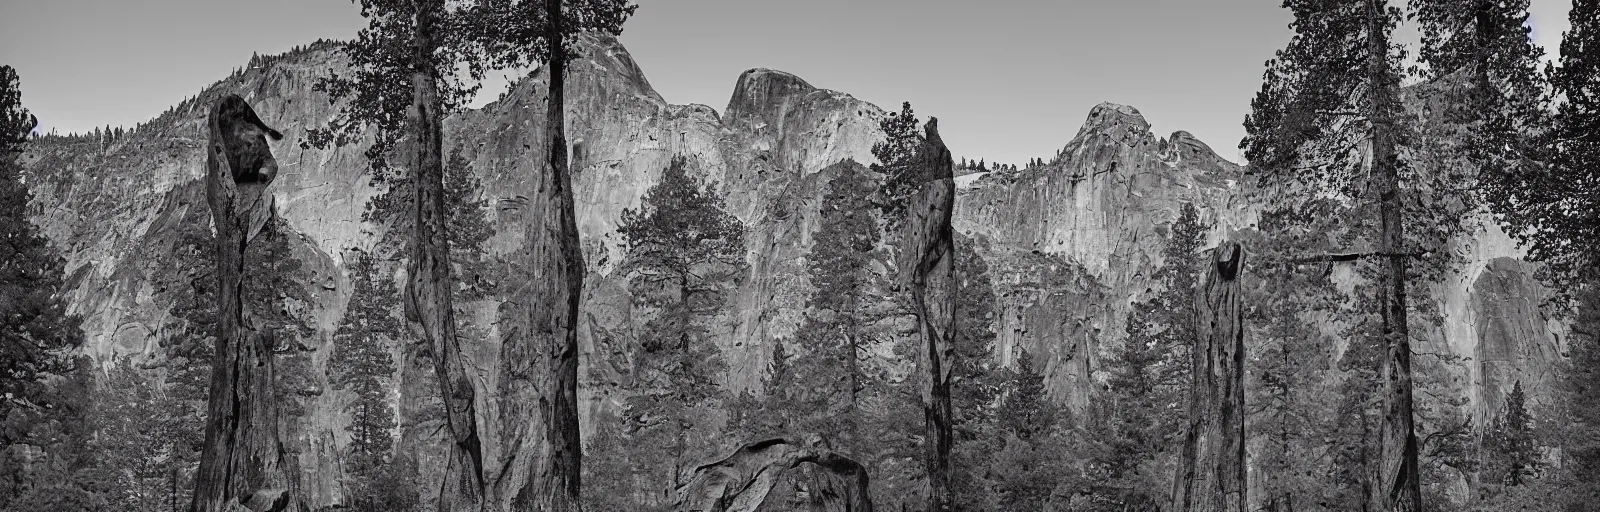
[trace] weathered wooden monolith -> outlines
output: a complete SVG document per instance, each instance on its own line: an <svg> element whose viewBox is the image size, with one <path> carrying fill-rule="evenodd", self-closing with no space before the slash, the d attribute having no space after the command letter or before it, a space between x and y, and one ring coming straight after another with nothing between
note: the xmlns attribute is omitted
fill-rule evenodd
<svg viewBox="0 0 1600 512"><path fill-rule="evenodd" d="M955 193L952 156L937 132L937 119L931 117L925 126L926 135L916 153L915 167L920 185L910 198L902 233L900 269L905 280L903 287L910 292L912 312L917 319L918 353L918 388L925 415L924 462L929 484L928 507L929 512L947 512L951 507L949 464L952 445L952 410L950 388L953 349L950 339L954 330L955 289L953 271L954 256L952 218Z"/></svg>
<svg viewBox="0 0 1600 512"><path fill-rule="evenodd" d="M1246 504L1245 430L1243 378L1244 374L1243 311L1240 280L1245 258L1244 248L1236 242L1224 242L1214 251L1198 289L1195 304L1196 339L1191 352L1192 372L1188 426L1172 493L1173 509L1182 512L1244 512Z"/></svg>
<svg viewBox="0 0 1600 512"><path fill-rule="evenodd" d="M249 242L273 214L272 197L265 192L278 170L265 138L279 139L282 135L264 125L248 103L236 95L228 95L215 103L208 118L207 195L215 229L218 285L218 319L205 436L190 509L194 512L219 512L239 509L280 511L293 509L291 487L282 444L279 438L279 411L274 388L273 337L257 329L257 322L243 302L244 256Z"/></svg>

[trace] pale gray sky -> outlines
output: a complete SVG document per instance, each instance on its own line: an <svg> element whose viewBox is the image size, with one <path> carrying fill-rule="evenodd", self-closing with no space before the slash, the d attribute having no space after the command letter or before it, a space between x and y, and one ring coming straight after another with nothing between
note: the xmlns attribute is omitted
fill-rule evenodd
<svg viewBox="0 0 1600 512"><path fill-rule="evenodd" d="M621 38L667 101L724 108L740 71L764 66L795 73L816 86L844 91L890 110L909 100L920 115L940 116L942 133L957 155L1011 163L1052 155L1071 138L1092 106L1106 100L1140 108L1159 135L1187 129L1229 159L1237 159L1243 119L1260 81L1264 62L1287 41L1289 16L1274 0L808 0L638 0L641 6ZM24 103L39 117L44 130L83 131L98 126L128 126L151 118L247 62L252 52L278 53L319 38L348 39L365 24L352 1L339 0L0 0L0 63L14 65L22 78ZM1532 0L1536 38L1554 53L1572 0Z"/></svg>

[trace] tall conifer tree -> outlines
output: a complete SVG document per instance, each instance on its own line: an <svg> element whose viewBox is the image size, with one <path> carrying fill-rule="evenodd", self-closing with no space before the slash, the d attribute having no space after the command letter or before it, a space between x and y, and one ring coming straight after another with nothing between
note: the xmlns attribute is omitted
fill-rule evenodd
<svg viewBox="0 0 1600 512"><path fill-rule="evenodd" d="M1377 250L1358 256L1380 261L1380 285L1376 293L1385 355L1379 361L1379 377L1383 391L1383 416L1378 432L1378 470L1370 505L1375 510L1416 512L1421 508L1417 439L1413 423L1410 331L1407 321L1407 257L1401 165L1398 152L1405 128L1399 93L1400 51L1389 37L1402 14L1384 0L1285 0L1282 5L1293 13L1293 39L1268 65L1263 84L1245 121L1247 136L1240 145L1263 184L1292 192L1289 201L1310 201L1326 191L1352 199L1378 228L1367 236Z"/></svg>
<svg viewBox="0 0 1600 512"><path fill-rule="evenodd" d="M1571 29L1563 34L1558 65L1547 70L1552 96L1556 106L1549 129L1543 133L1542 155L1546 165L1525 167L1496 177L1489 188L1495 195L1497 211L1507 223L1510 232L1528 246L1530 258L1550 266L1550 278L1573 285L1591 283L1600 276L1600 203L1594 192L1600 189L1600 167L1593 163L1600 160L1600 0L1574 0L1569 15Z"/></svg>
<svg viewBox="0 0 1600 512"><path fill-rule="evenodd" d="M20 79L11 66L0 66L0 366L7 369L0 377L0 419L16 408L36 408L44 390L41 379L49 375L61 375L70 368L71 360L64 351L83 343L78 318L67 314L65 300L61 295L65 261L54 253L47 240L29 218L28 209L32 196L25 182L17 159L38 121L21 104Z"/></svg>

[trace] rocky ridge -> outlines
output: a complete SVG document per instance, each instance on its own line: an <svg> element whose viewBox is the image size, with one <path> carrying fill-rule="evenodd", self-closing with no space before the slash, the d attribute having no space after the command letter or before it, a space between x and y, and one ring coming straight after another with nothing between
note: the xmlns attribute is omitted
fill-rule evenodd
<svg viewBox="0 0 1600 512"><path fill-rule="evenodd" d="M623 209L635 208L674 155L691 156L691 172L716 184L730 212L746 224L749 271L716 335L729 367L728 387L749 390L758 386L775 341L794 333L808 292L804 259L817 225L821 190L846 159L868 165L884 111L847 94L821 89L780 70L754 69L741 74L723 113L703 105L671 105L652 89L641 68L614 38L586 37L569 72L567 111L579 227L588 266L580 335L586 425L595 411L617 405L614 392L624 380L633 324L630 298L616 273L624 248L616 229ZM335 49L323 47L276 59L219 82L147 129L109 144L82 142L38 144L22 158L34 189L33 218L66 256L72 312L83 315L89 341L83 352L102 362L130 356L154 368L164 364L157 341L170 314L162 260L175 244L176 223L205 205L198 184L204 172L204 107L222 94L239 93L288 138L274 147L282 173L271 190L294 236L313 302L301 305L319 333L305 340L314 376L306 415L287 437L303 471L320 476L305 483L314 504L339 502L339 451L347 442L342 393L325 392L332 333L350 299L344 256L349 249L371 249L387 227L361 222L364 205L378 190L370 186L361 145L329 149L303 148L295 142L333 117L336 107L310 88L318 76L347 67ZM1257 215L1245 198L1242 169L1184 131L1158 138L1136 109L1106 103L1096 107L1060 157L1039 168L963 176L955 204L955 230L975 239L996 276L998 357L1009 365L1023 348L1043 361L1052 397L1083 405L1095 384L1096 360L1118 338L1131 302L1147 296L1165 234L1183 203L1194 203L1214 226L1211 242L1252 225ZM1434 296L1447 315L1433 347L1475 360L1469 388L1480 418L1519 377L1537 391L1560 352L1561 327L1538 307L1541 290L1509 238L1491 226L1457 247L1467 262ZM445 150L459 145L481 181L491 226L500 226L487 247L491 254L509 254L522 244L519 213L545 155L541 144L545 81L537 71L493 104L450 116L445 123ZM468 305L470 321L484 330L482 362L491 361L497 321L493 300Z"/></svg>

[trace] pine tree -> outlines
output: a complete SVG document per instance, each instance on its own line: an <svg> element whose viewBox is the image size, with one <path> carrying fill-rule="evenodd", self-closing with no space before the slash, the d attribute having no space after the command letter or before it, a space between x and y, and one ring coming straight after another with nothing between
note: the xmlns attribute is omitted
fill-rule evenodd
<svg viewBox="0 0 1600 512"><path fill-rule="evenodd" d="M885 459L878 455L895 453L896 436L883 434L896 428L884 425L879 398L892 383L887 382L873 363L868 343L874 339L867 327L872 321L873 290L881 277L873 270L880 231L872 200L879 184L865 167L848 160L822 171L832 175L823 191L818 225L805 261L813 291L805 302L805 316L792 339L775 340L771 363L763 383L763 398L739 397L732 402L730 427L736 427L740 439L750 440L781 436L795 439L818 433L838 452L869 463ZM811 486L812 469L801 469L787 484L799 489ZM821 506L824 497L811 493L813 506Z"/></svg>
<svg viewBox="0 0 1600 512"><path fill-rule="evenodd" d="M1072 479L1066 462L1070 459L1058 434L1063 420L1045 394L1044 377L1037 369L1032 356L1025 351L1019 351L1017 358L1018 368L1010 373L1005 384L1006 390L995 413L999 450L991 455L987 469L993 492L992 510L1047 510L1057 487Z"/></svg>
<svg viewBox="0 0 1600 512"><path fill-rule="evenodd" d="M1404 134L1403 111L1399 101L1399 56L1389 37L1401 14L1384 0L1350 0L1336 1L1284 0L1294 16L1292 41L1269 64L1262 87L1245 122L1247 136L1241 146L1264 185L1300 187L1312 192L1293 196L1288 201L1313 201L1324 190L1353 199L1376 219L1375 252L1364 256L1381 260L1381 285L1376 292L1386 355L1379 364L1384 400L1382 423L1378 431L1378 477L1371 505L1378 510L1415 512L1421 509L1417 438L1413 422L1411 351L1406 290L1408 261L1398 148Z"/></svg>
<svg viewBox="0 0 1600 512"><path fill-rule="evenodd" d="M134 367L128 359L121 359L109 370L100 382L90 384L93 392L85 423L92 426L94 433L83 448L90 464L73 475L82 488L96 494L112 508L119 510L165 510L170 503L168 475L169 471L168 440L164 439L162 426L167 414L165 407L171 404L149 378Z"/></svg>
<svg viewBox="0 0 1600 512"><path fill-rule="evenodd" d="M1270 512L1289 512L1322 500L1321 487L1333 488L1330 496L1344 490L1329 484L1333 459L1326 454L1338 451L1342 445L1328 442L1336 420L1331 413L1339 397L1327 385L1335 376L1332 358L1336 340L1322 332L1318 315L1336 315L1343 298L1326 274L1302 272L1279 262L1298 258L1310 244L1306 239L1325 234L1313 229L1299 229L1321 213L1317 209L1265 211L1257 225L1259 236L1248 240L1256 263L1250 267L1245 284L1246 321L1253 340L1259 340L1248 359L1247 402L1254 412L1247 422L1247 438L1258 440L1249 453L1263 478L1249 492L1259 497ZM1359 499L1347 505L1359 509Z"/></svg>
<svg viewBox="0 0 1600 512"><path fill-rule="evenodd" d="M1539 470L1540 456L1532 430L1533 423L1526 406L1526 398L1521 382L1517 381L1506 398L1504 406L1484 435L1484 448L1490 460L1481 477L1483 481L1506 486L1524 486Z"/></svg>
<svg viewBox="0 0 1600 512"><path fill-rule="evenodd" d="M50 405L23 419L17 413L5 419L7 430L13 430L20 418L25 420L23 442L40 450L29 456L8 448L0 469L11 473L0 497L0 507L8 511L24 511L45 510L67 512L95 512L109 509L114 499L120 505L128 503L124 498L137 497L139 489L130 487L134 476L125 474L127 467L113 467L106 463L107 454L96 450L109 444L97 442L96 424L102 396L97 396L97 371L88 357L78 357L71 370L46 391L40 401ZM138 451L130 448L122 453L128 454ZM5 467L24 462L20 467Z"/></svg>
<svg viewBox="0 0 1600 512"><path fill-rule="evenodd" d="M794 404L782 398L783 391L794 382L794 376L789 370L789 351L784 347L792 341L786 339L775 339L768 364L761 383L763 394L759 396L747 390L729 400L728 411L729 418L726 425L728 436L741 441L785 436L790 434L795 418L804 416L803 404Z"/></svg>
<svg viewBox="0 0 1600 512"><path fill-rule="evenodd" d="M456 281L456 299L460 301L480 300L492 296L496 290L494 273L500 263L486 253L486 242L494 234L485 211L489 208L488 199L483 196L481 182L475 175L472 166L463 154L461 145L457 145L450 154L444 170L444 204L452 267L451 277Z"/></svg>
<svg viewBox="0 0 1600 512"><path fill-rule="evenodd" d="M795 333L797 352L792 358L784 352L783 343L774 344L774 372L766 384L766 408L778 413L778 435L822 434L841 453L852 454L867 441L861 438L861 394L871 376L861 363L867 356L862 323L863 307L867 300L873 250L879 241L879 229L870 198L878 186L864 168L849 161L837 167L839 173L830 180L822 202L821 219L807 258L807 268L815 291L806 303L807 316Z"/></svg>
<svg viewBox="0 0 1600 512"><path fill-rule="evenodd" d="M27 136L38 124L37 119L21 103L20 78L10 65L0 65L0 155L11 158L22 150L27 141Z"/></svg>
<svg viewBox="0 0 1600 512"><path fill-rule="evenodd" d="M635 477L639 469L627 455L629 450L621 419L607 411L595 415L592 421L595 429L584 448L582 500L585 510L599 511L616 510L643 510L634 499Z"/></svg>
<svg viewBox="0 0 1600 512"><path fill-rule="evenodd" d="M994 408L1000 389L1000 373L995 356L995 321L997 317L994 278L989 273L989 264L978 250L979 246L989 246L988 238L975 238L957 233L955 237L955 279L958 287L955 293L957 318L954 342L957 356L954 373L955 426L962 440L977 440L994 421Z"/></svg>
<svg viewBox="0 0 1600 512"><path fill-rule="evenodd" d="M1435 155L1416 179L1427 180L1430 188L1448 190L1461 183L1479 183L1482 193L1452 193L1453 201L1432 201L1431 208L1414 210L1423 226L1446 225L1462 223L1483 202L1500 218L1511 233L1523 234L1529 226L1528 211L1521 206L1529 194L1543 193L1527 190L1547 156L1540 142L1550 123L1546 107L1545 80L1538 68L1543 51L1530 39L1528 0L1411 0L1412 14L1423 34L1419 60L1425 67L1423 77L1433 82L1422 89L1430 112L1419 130L1420 138ZM1463 228L1457 227L1443 234L1459 233Z"/></svg>
<svg viewBox="0 0 1600 512"><path fill-rule="evenodd" d="M1103 487L1098 493L1105 499L1125 507L1144 508L1161 501L1162 490L1171 482L1158 475L1142 473L1162 450L1169 447L1181 430L1176 420L1180 395L1158 383L1166 365L1180 361L1169 361L1168 347L1161 346L1159 341L1151 337L1151 332L1165 332L1154 316L1160 314L1149 309L1138 308L1131 312L1125 328L1128 338L1114 349L1103 365L1106 372L1105 394L1094 400L1105 404L1105 408L1091 411L1088 428L1093 443L1099 447L1093 456L1095 473L1105 477Z"/></svg>
<svg viewBox="0 0 1600 512"><path fill-rule="evenodd" d="M1003 369L997 368L994 343L997 337L994 331L996 295L987 264L976 248L987 241L957 234L956 244L956 329L952 341L956 355L952 376L953 429L955 437L953 452L952 493L957 510L981 510L994 508L989 501L989 486L985 476L987 463L1002 446L995 419L1001 389L1007 383L1002 380Z"/></svg>
<svg viewBox="0 0 1600 512"><path fill-rule="evenodd" d="M277 340L276 391L284 421L292 421L307 414L307 404L314 396L311 369L312 352L303 341L316 333L308 312L313 300L306 284L313 281L305 272L304 264L295 253L295 242L300 236L282 217L274 217L244 254L247 276L244 280L243 296L260 321L257 328Z"/></svg>
<svg viewBox="0 0 1600 512"><path fill-rule="evenodd" d="M1463 72L1471 90L1468 96L1471 103L1484 109L1476 112L1461 111L1465 121L1486 120L1497 129L1534 127L1523 124L1532 120L1541 98L1538 62L1543 52L1531 38L1527 0L1494 1L1476 0L1410 0L1413 17L1423 35L1419 56L1425 78L1439 80Z"/></svg>
<svg viewBox="0 0 1600 512"><path fill-rule="evenodd" d="M1159 291L1146 300L1134 304L1124 327L1126 338L1102 364L1107 373L1106 394L1098 400L1108 403L1109 411L1091 417L1090 435L1101 450L1094 456L1097 469L1109 479L1102 499L1136 508L1164 500L1163 493L1173 483L1163 475L1146 471L1163 464L1180 442L1186 415L1190 347L1194 339L1193 315L1196 274L1200 252L1208 227L1200 221L1197 207L1185 203L1170 228L1161 266L1153 276Z"/></svg>
<svg viewBox="0 0 1600 512"><path fill-rule="evenodd" d="M871 151L878 161L870 166L872 170L886 177L882 190L883 197L880 202L879 207L892 232L904 218L912 194L921 183L918 179L918 172L914 165L916 151L924 139L918 129L918 122L909 102L904 102L900 112L891 114L879 123L887 139L874 145Z"/></svg>
<svg viewBox="0 0 1600 512"><path fill-rule="evenodd" d="M1558 442L1563 455L1560 466L1561 479L1567 492L1565 503L1567 511L1575 512L1600 502L1600 288L1586 287L1575 294L1577 301L1577 313L1571 328L1572 333L1567 364L1560 375L1559 391L1566 427Z"/></svg>
<svg viewBox="0 0 1600 512"><path fill-rule="evenodd" d="M1377 369L1383 356L1380 344L1370 342L1352 343L1341 356L1337 366L1347 374L1337 387L1337 399L1334 415L1342 420L1335 423L1329 434L1331 455L1330 504L1333 508L1347 510L1362 509L1374 499L1380 488L1375 478L1379 459L1375 433L1382 425L1382 386ZM1366 325L1362 330L1350 329L1366 339L1372 329Z"/></svg>
<svg viewBox="0 0 1600 512"><path fill-rule="evenodd" d="M663 172L660 181L645 193L640 208L623 210L619 231L629 247L624 268L636 306L650 311L641 329L635 358L638 369L636 394L627 399L624 421L640 430L634 433L635 445L667 448L663 456L634 460L649 475L646 481L658 486L653 495L664 499L677 482L691 436L701 426L696 410L718 404L724 397L717 383L725 368L718 348L710 337L710 320L724 308L737 278L744 270L744 224L723 210L722 196L688 173L688 160L677 156Z"/></svg>
<svg viewBox="0 0 1600 512"><path fill-rule="evenodd" d="M358 33L357 39L340 47L340 52L351 60L350 75L332 74L318 79L312 90L328 93L331 99L349 101L327 127L311 129L301 146L322 148L354 144L363 134L372 133L375 142L365 152L376 182L383 183L399 177L386 158L395 151L398 140L405 135L407 110L412 105L414 92L413 73L420 64L425 76L453 77L452 70L463 63L461 52L426 52L446 57L428 62L413 62L418 8L425 7L434 22L446 15L442 2L398 0L361 0L362 15L369 20L369 25ZM458 80L435 79L441 110L452 111L464 104L477 90ZM444 34L427 34L429 47L445 47L437 38Z"/></svg>
<svg viewBox="0 0 1600 512"><path fill-rule="evenodd" d="M374 509L380 504L373 492L372 480L378 469L389 461L393 444L392 432L396 426L395 413L388 397L395 366L391 356L391 345L402 337L402 325L393 312L399 305L398 293L389 280L377 272L374 259L363 252L355 251L348 265L352 290L347 311L333 334L334 353L330 362L333 389L352 392L354 399L345 406L352 419L346 429L351 435L345 466L346 472L356 479L355 493L358 508Z"/></svg>
<svg viewBox="0 0 1600 512"><path fill-rule="evenodd" d="M21 104L18 76L10 66L0 66L0 242L0 294L0 366L7 369L0 377L0 419L7 418L16 410L29 414L48 404L38 403L45 398L44 378L69 372L73 362L66 352L84 342L79 319L67 313L63 280L65 263L29 218L28 209L32 197L17 159L37 121ZM0 444L11 444L10 437L0 432Z"/></svg>
<svg viewBox="0 0 1600 512"><path fill-rule="evenodd" d="M1547 69L1547 74L1556 109L1541 142L1543 165L1521 166L1485 182L1497 213L1509 229L1529 249L1529 258L1548 265L1547 277L1575 288L1595 281L1600 263L1600 210L1590 195L1600 174L1593 164L1600 155L1600 91L1600 42L1600 2L1593 0L1575 0L1569 13L1571 29L1563 34L1558 66Z"/></svg>
<svg viewBox="0 0 1600 512"><path fill-rule="evenodd" d="M1194 295L1197 284L1202 249L1211 226L1201 221L1198 209L1191 203L1185 203L1180 208L1179 214L1171 226L1166 244L1163 250L1163 263L1152 277L1162 285L1162 292L1152 299L1135 307L1155 317L1155 325L1146 325L1129 333L1143 339L1153 338L1151 345L1165 355L1158 379L1160 385L1167 388L1183 388L1189 380L1188 356L1193 340L1193 325Z"/></svg>
<svg viewBox="0 0 1600 512"><path fill-rule="evenodd" d="M1032 355L1020 347L1016 356L1017 367L1007 382L1006 389L995 414L997 426L1001 431L1026 440L1045 434L1056 421L1055 407L1047 401L1042 373L1037 368Z"/></svg>

